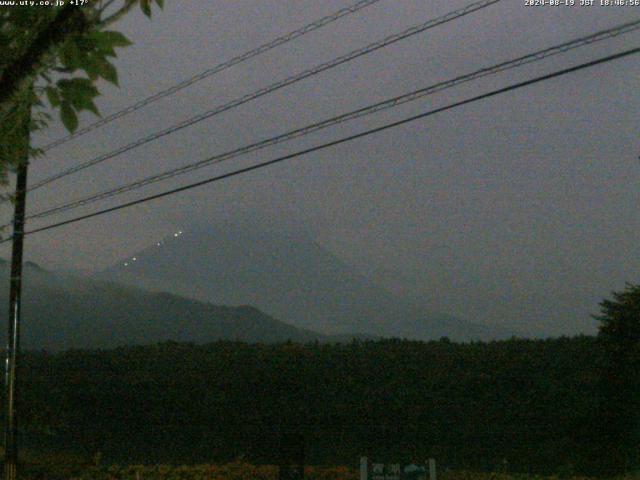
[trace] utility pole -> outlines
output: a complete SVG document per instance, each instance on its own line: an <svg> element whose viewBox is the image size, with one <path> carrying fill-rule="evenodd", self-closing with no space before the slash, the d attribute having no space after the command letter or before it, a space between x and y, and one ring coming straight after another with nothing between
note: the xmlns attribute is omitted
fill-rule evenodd
<svg viewBox="0 0 640 480"><path fill-rule="evenodd" d="M8 323L5 374L5 451L4 480L16 480L18 456L16 392L19 352L21 305L22 265L26 199L27 177L29 154L29 138L31 114L31 105L26 108L24 116L23 133L25 142L19 153L15 194L10 282L9 310Z"/></svg>

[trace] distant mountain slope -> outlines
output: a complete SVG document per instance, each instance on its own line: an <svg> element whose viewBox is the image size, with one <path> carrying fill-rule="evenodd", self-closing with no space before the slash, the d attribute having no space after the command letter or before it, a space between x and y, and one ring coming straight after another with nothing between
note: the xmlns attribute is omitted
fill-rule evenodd
<svg viewBox="0 0 640 480"><path fill-rule="evenodd" d="M25 282L23 300L22 346L27 349L58 350L72 348L109 348L122 345L149 344L168 340L201 343L222 339L256 342L277 342L289 340L304 342L316 340L325 341L327 337L313 332L293 327L275 319L250 306L228 307L208 304L166 293L151 293L132 287L48 272L28 262L25 266ZM6 261L0 261L0 278L7 280L0 283L0 300L6 307L8 296L8 266ZM0 331L0 339L4 344L6 337L7 307L0 310L3 327Z"/></svg>
<svg viewBox="0 0 640 480"><path fill-rule="evenodd" d="M400 298L370 282L305 235L253 226L224 225L216 228L201 228L182 233L176 233L99 273L98 277L160 291L167 291L217 304L250 304L290 324L330 334L361 332L383 336L430 339L446 336L459 340L505 338L510 334L456 318L446 314L431 312L420 306Z"/></svg>

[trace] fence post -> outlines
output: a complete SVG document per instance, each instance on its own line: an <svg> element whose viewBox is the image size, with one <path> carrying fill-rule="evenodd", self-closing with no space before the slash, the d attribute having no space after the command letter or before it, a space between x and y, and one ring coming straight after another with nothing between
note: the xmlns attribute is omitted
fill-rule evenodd
<svg viewBox="0 0 640 480"><path fill-rule="evenodd" d="M429 480L437 480L436 466L436 462L435 459L431 458L428 460L429 472Z"/></svg>
<svg viewBox="0 0 640 480"><path fill-rule="evenodd" d="M368 478L368 458L364 456L360 458L360 480L367 480Z"/></svg>

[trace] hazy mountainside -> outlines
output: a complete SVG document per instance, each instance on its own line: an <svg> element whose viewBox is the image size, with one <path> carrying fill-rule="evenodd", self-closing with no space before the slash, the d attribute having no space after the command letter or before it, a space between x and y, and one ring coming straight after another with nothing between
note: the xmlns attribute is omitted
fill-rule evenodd
<svg viewBox="0 0 640 480"><path fill-rule="evenodd" d="M446 336L460 340L505 338L511 333L464 321L446 314L432 312L419 305L396 296L371 282L305 235L248 226L225 225L215 228L201 228L181 233L175 233L98 274L98 278L113 280L154 290L167 291L209 302L229 305L250 304L292 325L332 334L364 332L376 335L424 339L432 339Z"/></svg>
<svg viewBox="0 0 640 480"><path fill-rule="evenodd" d="M200 343L223 339L253 342L267 342L329 340L325 336L288 325L267 315L255 308L247 306L229 307L208 304L166 293L151 293L132 287L80 278L46 271L27 261L24 274L25 280L23 295L23 318L20 343L27 349L58 350L72 348L108 348L122 345L149 344L167 340ZM6 306L8 299L8 280L0 283L0 299ZM0 277L8 279L8 265L6 261L0 261ZM0 310L1 323L6 326L7 308ZM6 327L0 330L0 341L5 342Z"/></svg>

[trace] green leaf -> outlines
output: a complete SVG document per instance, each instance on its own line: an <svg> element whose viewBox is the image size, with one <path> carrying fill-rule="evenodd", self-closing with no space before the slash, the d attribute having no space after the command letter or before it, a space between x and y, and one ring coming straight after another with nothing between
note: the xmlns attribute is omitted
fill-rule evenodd
<svg viewBox="0 0 640 480"><path fill-rule="evenodd" d="M108 45L114 47L126 47L132 45L132 43L126 36L119 32L115 31L102 31L97 33L99 40L99 45Z"/></svg>
<svg viewBox="0 0 640 480"><path fill-rule="evenodd" d="M60 113L62 122L69 132L73 133L77 129L78 125L78 119L76 113L68 102L64 102L61 104Z"/></svg>
<svg viewBox="0 0 640 480"><path fill-rule="evenodd" d="M82 59L82 52L78 48L76 43L71 39L64 42L60 48L59 53L60 60L65 68L68 70L73 71L81 67Z"/></svg>
<svg viewBox="0 0 640 480"><path fill-rule="evenodd" d="M98 90L93 84L91 80L86 78L61 79L57 83L62 104L66 104L77 112L84 110L88 110L99 116L100 114L93 100L99 94Z"/></svg>
<svg viewBox="0 0 640 480"><path fill-rule="evenodd" d="M91 81L95 81L100 76L101 68L101 64L93 58L87 61L84 67L85 72Z"/></svg>
<svg viewBox="0 0 640 480"><path fill-rule="evenodd" d="M75 89L87 92L96 92L97 90L93 84L90 79L77 77L76 78L66 79L59 80L57 83L60 88L67 89Z"/></svg>
<svg viewBox="0 0 640 480"><path fill-rule="evenodd" d="M99 47L97 39L92 35L88 35L76 35L72 37L72 41L74 42L76 46L79 51L84 53L95 50Z"/></svg>
<svg viewBox="0 0 640 480"><path fill-rule="evenodd" d="M90 111L95 114L95 115L100 117L101 115L97 107L93 101L88 101L83 108Z"/></svg>
<svg viewBox="0 0 640 480"><path fill-rule="evenodd" d="M146 16L150 18L151 16L151 7L150 0L140 0L140 7L142 11Z"/></svg>
<svg viewBox="0 0 640 480"><path fill-rule="evenodd" d="M125 36L125 39L110 35L110 32L94 31L87 34L87 36L91 38L95 46L95 47L92 53L99 56L115 56L114 45L110 42L122 43L124 44L125 40L128 41Z"/></svg>
<svg viewBox="0 0 640 480"><path fill-rule="evenodd" d="M159 8L162 9L164 8L164 0L156 0L156 2Z"/></svg>
<svg viewBox="0 0 640 480"><path fill-rule="evenodd" d="M64 81L59 81L58 84L61 85L61 95L63 99L63 103L69 103L76 111L89 110L97 114L97 109L92 100L99 94L98 90L94 87L89 79L81 79L77 78Z"/></svg>
<svg viewBox="0 0 640 480"><path fill-rule="evenodd" d="M117 86L119 86L118 81L118 76L116 68L109 62L105 61L101 66L100 77L101 75L104 79Z"/></svg>
<svg viewBox="0 0 640 480"><path fill-rule="evenodd" d="M45 91L49 102L53 107L57 107L60 106L61 100L58 92L56 88L49 86L45 88Z"/></svg>
<svg viewBox="0 0 640 480"><path fill-rule="evenodd" d="M63 99L72 103L78 99L91 99L98 95L99 93L97 89L93 84L91 80L86 78L73 78L71 79L63 79L58 81L57 83L62 99Z"/></svg>

